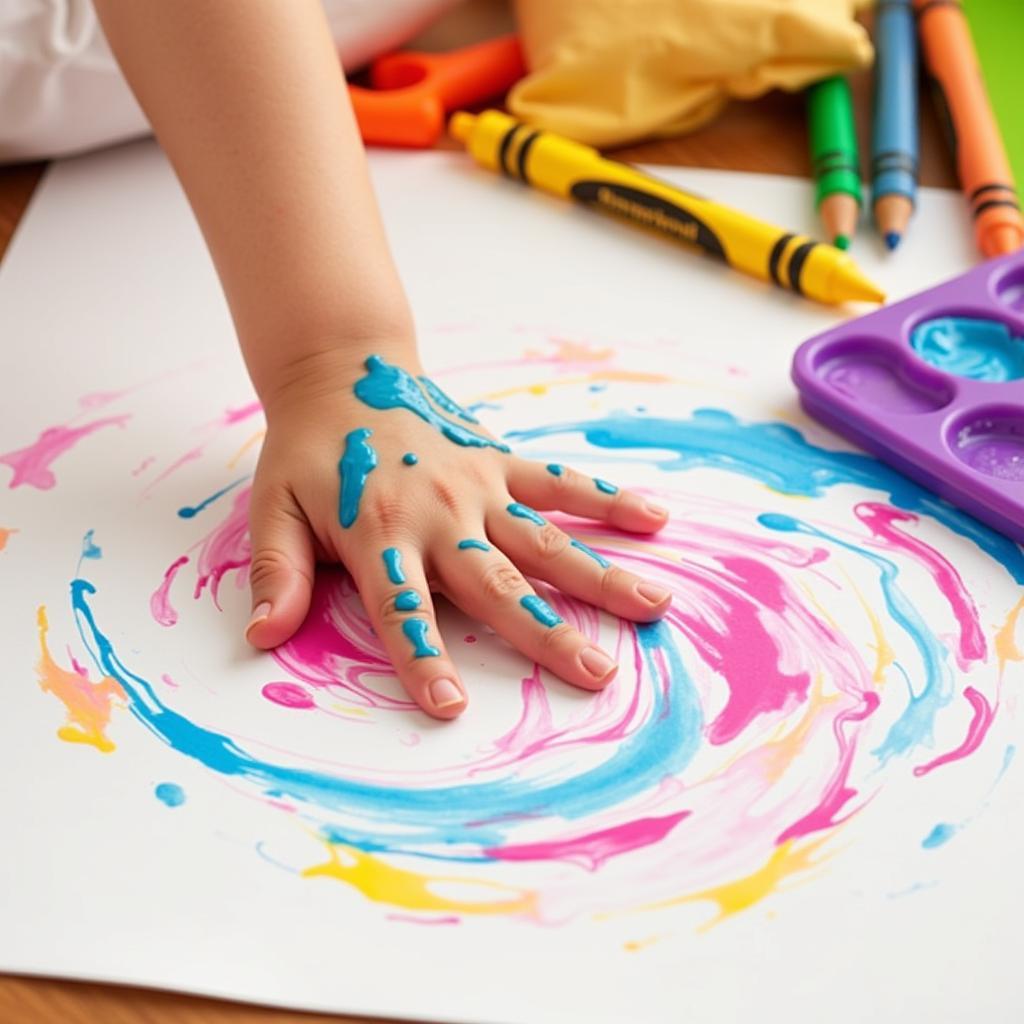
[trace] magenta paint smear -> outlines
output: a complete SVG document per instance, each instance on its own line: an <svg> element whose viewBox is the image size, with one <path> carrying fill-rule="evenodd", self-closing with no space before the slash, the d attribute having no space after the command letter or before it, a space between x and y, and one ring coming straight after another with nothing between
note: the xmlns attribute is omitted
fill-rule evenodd
<svg viewBox="0 0 1024 1024"><path fill-rule="evenodd" d="M265 685L261 692L268 700L283 707L301 709L307 709L315 707L315 701L308 691L299 685L288 682L273 682Z"/></svg>
<svg viewBox="0 0 1024 1024"><path fill-rule="evenodd" d="M163 580L160 585L152 594L150 600L150 609L153 619L166 628L175 625L178 620L178 614L171 603L169 593L178 571L190 561L188 555L182 555L171 564L165 572Z"/></svg>
<svg viewBox="0 0 1024 1024"><path fill-rule="evenodd" d="M34 443L23 448L0 455L0 462L10 467L14 471L8 486L12 489L25 485L42 490L52 489L58 483L51 467L55 461L70 451L85 438L110 426L124 427L131 415L120 415L100 419L79 426L59 425L45 429Z"/></svg>
<svg viewBox="0 0 1024 1024"><path fill-rule="evenodd" d="M913 774L919 777L927 774L940 766L960 760L975 752L980 746L993 722L994 711L985 696L973 687L967 686L964 691L964 696L972 707L972 718L964 741L953 750L913 769Z"/></svg>

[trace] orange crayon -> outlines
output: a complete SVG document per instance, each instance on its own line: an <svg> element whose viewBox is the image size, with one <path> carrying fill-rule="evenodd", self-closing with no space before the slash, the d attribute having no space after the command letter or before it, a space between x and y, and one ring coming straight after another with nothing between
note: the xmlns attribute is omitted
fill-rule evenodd
<svg viewBox="0 0 1024 1024"><path fill-rule="evenodd" d="M1009 163L997 123L988 98L969 27L958 0L913 0L923 52L927 68L948 116L946 120L952 132L959 179L972 210L978 247L986 258L1007 254L1024 246L1024 223Z"/></svg>

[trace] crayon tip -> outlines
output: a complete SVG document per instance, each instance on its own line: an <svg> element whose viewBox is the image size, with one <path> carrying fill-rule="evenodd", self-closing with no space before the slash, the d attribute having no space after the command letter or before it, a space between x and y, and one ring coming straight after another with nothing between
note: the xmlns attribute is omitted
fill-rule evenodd
<svg viewBox="0 0 1024 1024"><path fill-rule="evenodd" d="M901 241L901 236L898 232L890 231L885 234L884 239L887 249L891 252L897 249Z"/></svg>
<svg viewBox="0 0 1024 1024"><path fill-rule="evenodd" d="M460 111L453 114L449 121L449 132L456 140L464 142L468 140L477 118L473 115L463 111Z"/></svg>
<svg viewBox="0 0 1024 1024"><path fill-rule="evenodd" d="M843 251L848 250L850 245L850 238L845 234L840 233L835 236L833 240L833 243L835 247Z"/></svg>

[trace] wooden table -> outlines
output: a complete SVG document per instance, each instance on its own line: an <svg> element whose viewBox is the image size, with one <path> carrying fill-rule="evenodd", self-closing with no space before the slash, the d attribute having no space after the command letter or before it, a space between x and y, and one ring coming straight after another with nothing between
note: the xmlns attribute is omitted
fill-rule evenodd
<svg viewBox="0 0 1024 1024"><path fill-rule="evenodd" d="M283 1024L290 1022L336 1021L342 1024L373 1024L365 1018L329 1016L260 1008L241 1004L128 987L0 975L0 1022L16 1024ZM806 177L810 174L803 101L800 96L774 93L758 101L732 104L715 123L690 136L627 147L614 154L621 159L646 163L764 172ZM502 0L472 0L422 36L416 43L426 49L447 49L511 30L510 15ZM0 259L43 171L44 163L0 168ZM921 184L956 188L955 170L929 102L922 102ZM870 109L870 76L865 73L852 77L863 154L867 152L867 120ZM455 148L448 140L440 147Z"/></svg>

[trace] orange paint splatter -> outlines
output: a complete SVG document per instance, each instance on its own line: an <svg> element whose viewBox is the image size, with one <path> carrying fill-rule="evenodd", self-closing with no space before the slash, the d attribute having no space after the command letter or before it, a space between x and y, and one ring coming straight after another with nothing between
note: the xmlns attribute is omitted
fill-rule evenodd
<svg viewBox="0 0 1024 1024"><path fill-rule="evenodd" d="M17 530L0 527L0 551L2 551L6 546L8 539L12 534L17 532Z"/></svg>
<svg viewBox="0 0 1024 1024"><path fill-rule="evenodd" d="M247 451L264 438L266 433L265 429L260 429L253 433L241 446L227 463L227 468L234 468L237 463L240 459Z"/></svg>
<svg viewBox="0 0 1024 1024"><path fill-rule="evenodd" d="M995 636L995 646L1000 666L1001 675L1009 661L1024 661L1024 654L1017 642L1016 636L1018 623L1024 610L1024 598L1021 598L1017 605L1012 609L1004 623Z"/></svg>
<svg viewBox="0 0 1024 1024"><path fill-rule="evenodd" d="M66 722L57 732L58 737L67 742L91 745L103 753L114 751L115 745L104 733L109 722L114 699L125 700L124 691L114 679L107 677L95 683L90 681L84 669L73 671L63 668L54 661L47 644L48 622L45 607L41 605L37 612L40 649L37 672L41 689L57 697L65 706L67 714Z"/></svg>

